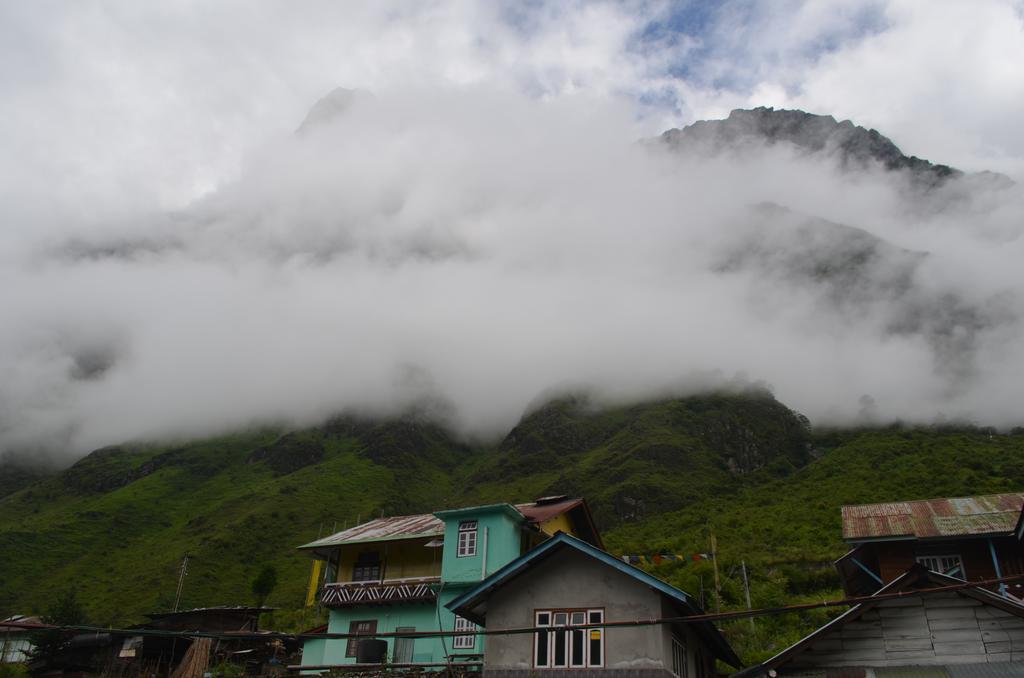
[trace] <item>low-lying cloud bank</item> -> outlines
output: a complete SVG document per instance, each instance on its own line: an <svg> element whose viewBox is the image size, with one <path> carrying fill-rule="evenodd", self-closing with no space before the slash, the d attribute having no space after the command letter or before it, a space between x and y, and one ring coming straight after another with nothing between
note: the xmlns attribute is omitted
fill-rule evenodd
<svg viewBox="0 0 1024 678"><path fill-rule="evenodd" d="M923 193L903 174L875 168L841 170L834 154L802 152L789 144L744 146L708 156L638 139L628 109L581 96L544 101L484 88L385 91L340 99L294 135L270 141L249 158L238 178L173 215L135 207L100 222L88 215L12 200L0 208L0 216L17 223L0 241L0 451L46 449L77 454L118 441L204 434L268 421L307 424L348 408L389 415L427 400L467 435L490 435L512 426L528 404L547 389L583 383L619 400L708 387L708 373L767 382L779 399L819 422L853 423L869 416L925 422L954 418L1007 427L1024 422L1019 403L1024 392L1022 189L969 177Z"/></svg>

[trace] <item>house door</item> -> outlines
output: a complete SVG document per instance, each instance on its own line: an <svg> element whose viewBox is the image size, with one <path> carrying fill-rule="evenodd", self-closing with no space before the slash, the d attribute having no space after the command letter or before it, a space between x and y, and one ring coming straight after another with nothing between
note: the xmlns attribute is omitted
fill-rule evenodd
<svg viewBox="0 0 1024 678"><path fill-rule="evenodd" d="M412 663L413 659L414 642L414 638L396 638L395 641L392 662L396 664ZM396 627L395 633L411 632L415 632L415 627Z"/></svg>

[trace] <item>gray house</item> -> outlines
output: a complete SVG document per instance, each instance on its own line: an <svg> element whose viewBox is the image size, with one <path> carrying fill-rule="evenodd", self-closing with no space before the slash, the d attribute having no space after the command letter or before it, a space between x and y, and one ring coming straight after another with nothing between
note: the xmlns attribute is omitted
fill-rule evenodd
<svg viewBox="0 0 1024 678"><path fill-rule="evenodd" d="M447 604L454 613L490 630L537 629L532 632L489 635L484 656L484 678L511 678L601 675L606 678L706 678L714 675L716 658L736 668L741 663L724 638L710 622L618 625L614 623L676 618L703 613L694 601L685 593L583 541L561 533L486 578L479 585Z"/></svg>
<svg viewBox="0 0 1024 678"><path fill-rule="evenodd" d="M964 580L930 571L919 563L875 593L868 601L859 604L765 662L736 674L732 678L754 678L798 675L804 678L999 678L1005 676L1024 676L1024 606L1016 600L976 586L964 587ZM915 590L952 587L953 589L914 594Z"/></svg>

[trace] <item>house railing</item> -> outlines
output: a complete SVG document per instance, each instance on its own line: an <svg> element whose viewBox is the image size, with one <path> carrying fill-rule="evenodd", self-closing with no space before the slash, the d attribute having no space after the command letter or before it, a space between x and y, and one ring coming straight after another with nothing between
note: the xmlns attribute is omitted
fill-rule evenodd
<svg viewBox="0 0 1024 678"><path fill-rule="evenodd" d="M325 584L321 592L320 601L324 607L342 607L369 604L387 604L417 602L434 602L437 598L436 584L440 583L440 577L431 577L388 579L381 581L341 582Z"/></svg>

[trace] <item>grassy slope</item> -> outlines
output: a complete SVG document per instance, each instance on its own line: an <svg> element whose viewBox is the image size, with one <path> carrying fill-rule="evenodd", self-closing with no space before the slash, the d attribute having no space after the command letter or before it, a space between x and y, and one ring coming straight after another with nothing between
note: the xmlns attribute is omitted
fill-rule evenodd
<svg viewBox="0 0 1024 678"><path fill-rule="evenodd" d="M290 609L301 605L309 563L293 547L361 516L404 513L477 502L526 499L555 491L580 492L590 498L610 550L617 553L707 552L710 528L719 540L723 609L743 607L741 560L749 567L755 607L838 596L838 584L830 561L846 550L839 538L839 506L848 503L1019 490L1024 484L1024 436L993 435L978 431L917 431L885 430L808 433L801 419L768 397L706 396L595 412L576 400L557 401L525 418L496 450L473 450L459 446L437 428L405 422L376 425L340 420L316 430L284 435L270 431L207 440L175 448L116 449L95 453L65 472L0 500L0 613L43 610L54 590L75 583L95 622L135 622L143 612L167 608L173 596L180 557L187 550L194 554L182 604L192 606L249 602L249 581L266 562L278 567L280 584L268 603ZM823 614L806 614L727 626L727 630L747 661L762 658L826 618ZM653 571L697 596L703 587L709 608L715 607L710 563L662 564Z"/></svg>
<svg viewBox="0 0 1024 678"><path fill-rule="evenodd" d="M749 570L754 607L763 607L842 596L831 562L848 550L841 540L840 506L844 504L1018 491L1024 488L1024 436L971 431L889 430L823 432L814 437L822 457L805 467L779 479L761 479L732 494L711 497L697 505L634 525L617 528L606 535L607 546L617 552L707 552L711 529L717 538L723 584L723 608L736 609L744 607L740 561L745 561ZM729 624L733 639L748 660L765 658L825 620L823 612L758 620L753 634L748 621ZM662 564L653 571L694 594L714 581L710 564Z"/></svg>
<svg viewBox="0 0 1024 678"><path fill-rule="evenodd" d="M320 463L280 476L263 463L246 463L252 451L275 441L277 434L256 434L223 438L190 445L175 453L175 462L121 487L104 492L67 488L68 473L45 481L1 501L0 552L4 553L0 583L0 609L43 609L54 589L77 585L94 621L117 623L134 620L143 612L168 608L174 594L178 566L185 551L193 553L183 606L250 602L249 583L262 564L273 563L281 573L279 586L270 602L294 608L301 604L309 560L292 547L316 538L321 526L380 512L389 498L401 493L392 471L359 454L359 440L312 431L302 435L322 441L325 455ZM167 454L167 450L114 451L101 460L88 458L86 482L114 468L125 471ZM446 493L445 477L435 473L419 492L439 501Z"/></svg>

